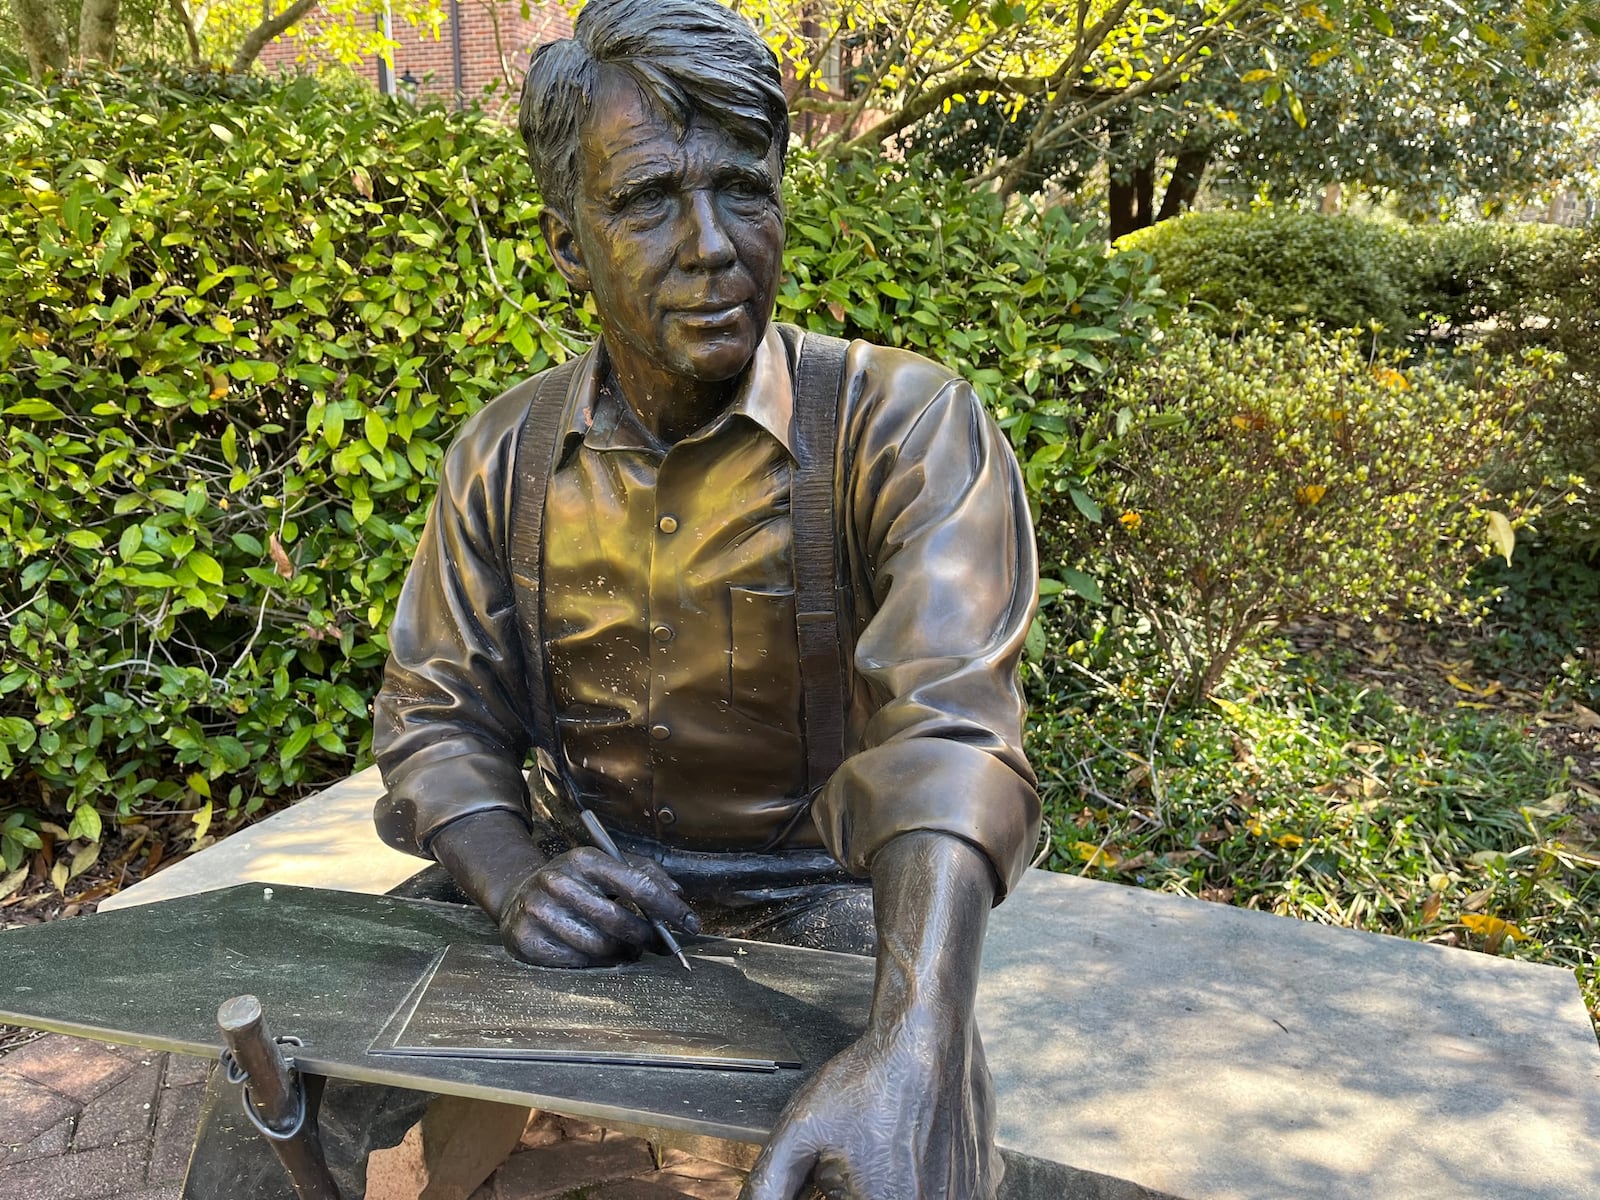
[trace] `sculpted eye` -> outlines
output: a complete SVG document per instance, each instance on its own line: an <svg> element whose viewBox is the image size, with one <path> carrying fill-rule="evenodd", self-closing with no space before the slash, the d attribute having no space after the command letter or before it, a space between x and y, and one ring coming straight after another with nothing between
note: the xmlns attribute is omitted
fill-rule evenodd
<svg viewBox="0 0 1600 1200"><path fill-rule="evenodd" d="M741 177L730 181L725 187L726 193L739 200L764 200L770 198L771 189L759 180Z"/></svg>

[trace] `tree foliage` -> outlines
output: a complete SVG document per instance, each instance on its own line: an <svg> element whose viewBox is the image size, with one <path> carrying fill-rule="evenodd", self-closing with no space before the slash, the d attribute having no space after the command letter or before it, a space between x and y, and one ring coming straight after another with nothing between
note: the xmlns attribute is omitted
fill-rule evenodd
<svg viewBox="0 0 1600 1200"><path fill-rule="evenodd" d="M1002 191L1033 190L1047 182L1078 183L1099 165L1110 170L1113 236L1184 211L1209 169L1231 186L1286 195L1335 183L1351 184L1431 212L1462 196L1505 195L1559 178L1594 153L1574 125L1574 111L1597 84L1600 10L1593 1L1533 0L1510 9L1480 1L1446 5L1436 0L1288 5L1262 0L1164 10L1133 5L979 5L927 0L846 0L793 13L775 1L758 7L798 73L797 109L826 116L826 139L837 152L876 147L890 137L950 168L997 180ZM1154 189L1164 174L1170 183L1159 204ZM828 70L845 48L844 69Z"/></svg>
<svg viewBox="0 0 1600 1200"><path fill-rule="evenodd" d="M106 64L141 59L247 71L271 40L286 33L296 38L302 57L353 65L366 55L390 55L395 43L376 16L405 21L437 36L445 17L442 0L269 0L264 4L251 0L11 0L12 23L0 22L0 59L9 51L37 82L48 73L61 74L75 63L95 62Z"/></svg>

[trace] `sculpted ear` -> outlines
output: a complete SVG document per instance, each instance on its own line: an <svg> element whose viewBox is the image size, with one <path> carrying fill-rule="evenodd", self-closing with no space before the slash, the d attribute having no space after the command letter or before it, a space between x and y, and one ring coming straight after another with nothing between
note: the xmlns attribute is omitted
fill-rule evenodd
<svg viewBox="0 0 1600 1200"><path fill-rule="evenodd" d="M574 290L584 292L590 291L590 276L572 225L559 211L547 206L540 214L540 228L557 270Z"/></svg>

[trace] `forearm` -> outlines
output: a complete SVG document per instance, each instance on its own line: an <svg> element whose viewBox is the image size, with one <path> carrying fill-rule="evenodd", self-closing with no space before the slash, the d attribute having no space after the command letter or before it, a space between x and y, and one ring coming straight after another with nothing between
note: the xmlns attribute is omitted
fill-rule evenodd
<svg viewBox="0 0 1600 1200"><path fill-rule="evenodd" d="M548 860L539 850L526 823L518 815L504 810L487 810L451 822L438 831L428 847L433 855L466 894L492 917L498 919L512 893Z"/></svg>
<svg viewBox="0 0 1600 1200"><path fill-rule="evenodd" d="M884 845L872 861L872 876L878 937L877 976L871 1018L872 1026L885 1032L912 1023L918 1035L946 1036L965 1030L970 1022L978 981L982 944L998 883L988 859L980 850L957 836L926 831L902 833Z"/></svg>

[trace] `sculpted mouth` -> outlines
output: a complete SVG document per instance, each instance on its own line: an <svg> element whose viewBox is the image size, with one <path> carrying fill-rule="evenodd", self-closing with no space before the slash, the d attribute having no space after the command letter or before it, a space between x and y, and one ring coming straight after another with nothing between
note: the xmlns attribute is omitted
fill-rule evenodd
<svg viewBox="0 0 1600 1200"><path fill-rule="evenodd" d="M688 316L707 316L733 312L743 308L745 301L733 301L731 302L699 303L676 306L676 311Z"/></svg>
<svg viewBox="0 0 1600 1200"><path fill-rule="evenodd" d="M682 306L674 310L677 316L690 325L705 328L716 328L737 323L743 316L745 309L743 301L731 304Z"/></svg>

